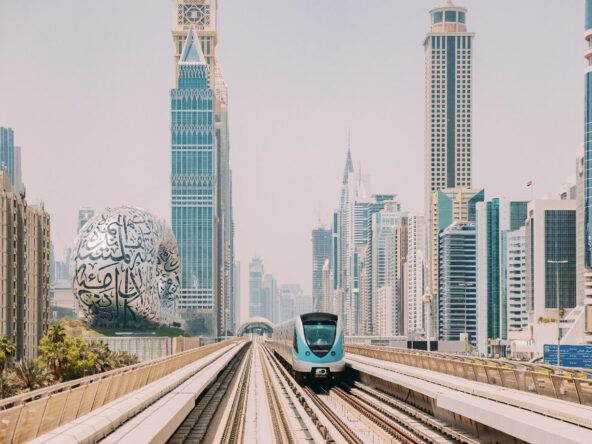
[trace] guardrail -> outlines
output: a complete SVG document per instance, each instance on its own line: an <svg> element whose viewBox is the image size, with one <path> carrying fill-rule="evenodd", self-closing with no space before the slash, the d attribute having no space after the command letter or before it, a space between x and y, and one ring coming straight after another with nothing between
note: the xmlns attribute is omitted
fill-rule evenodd
<svg viewBox="0 0 592 444"><path fill-rule="evenodd" d="M96 409L137 389L153 382L171 373L236 341L230 340L217 343L158 359L63 383L19 395L0 401L0 443L14 442L18 443L28 441L46 433L64 424L72 421Z"/></svg>
<svg viewBox="0 0 592 444"><path fill-rule="evenodd" d="M592 407L592 373L581 369L570 371L564 368L553 369L549 367L495 360L491 360L421 351L371 346L363 346L345 345L345 352L424 369L498 386L529 392L586 405Z"/></svg>

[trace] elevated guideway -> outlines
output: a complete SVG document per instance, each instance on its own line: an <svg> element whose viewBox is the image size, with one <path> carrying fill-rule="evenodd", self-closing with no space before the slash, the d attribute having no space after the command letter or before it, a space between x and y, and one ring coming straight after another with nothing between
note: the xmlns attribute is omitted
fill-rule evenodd
<svg viewBox="0 0 592 444"><path fill-rule="evenodd" d="M524 442L583 443L592 443L592 407L563 399L552 399L552 389L542 393L536 393L546 383L552 387L568 384L579 387L581 393L588 394L592 380L580 378L574 383L574 378L581 375L554 374L537 369L514 369L511 363L489 362L482 360L465 360L442 354L376 347L356 347L348 346L346 358L348 368L363 382L389 392L396 397L403 397L438 418L445 419L462 428L471 431L479 437L516 438ZM558 393L565 395L566 389L559 389ZM485 377L481 381L478 377L479 373Z"/></svg>
<svg viewBox="0 0 592 444"><path fill-rule="evenodd" d="M252 340L236 338L156 360L40 390L0 402L0 442L67 443L223 443L412 443L462 443L471 444L496 442L569 444L592 443L592 407L578 401L587 397L590 383L582 372L483 360L442 354L380 347L346 346L347 372L338 384L321 383L310 386L299 384L261 337L253 336ZM576 385L584 397L577 398ZM555 390L566 399L556 399Z"/></svg>

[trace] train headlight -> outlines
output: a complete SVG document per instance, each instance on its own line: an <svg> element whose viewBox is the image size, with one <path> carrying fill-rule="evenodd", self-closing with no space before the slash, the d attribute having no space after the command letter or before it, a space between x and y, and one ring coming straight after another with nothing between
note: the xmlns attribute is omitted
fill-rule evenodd
<svg viewBox="0 0 592 444"><path fill-rule="evenodd" d="M331 351L330 355L331 353L331 356L335 356L336 354L336 352L335 351Z"/></svg>
<svg viewBox="0 0 592 444"><path fill-rule="evenodd" d="M306 351L305 354L306 356L310 356L310 351Z"/></svg>

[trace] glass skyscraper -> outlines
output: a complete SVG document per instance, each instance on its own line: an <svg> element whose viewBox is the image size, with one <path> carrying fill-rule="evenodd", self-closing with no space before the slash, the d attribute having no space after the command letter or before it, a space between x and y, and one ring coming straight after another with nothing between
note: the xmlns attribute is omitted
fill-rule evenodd
<svg viewBox="0 0 592 444"><path fill-rule="evenodd" d="M10 128L0 127L0 170L5 171L9 176L11 185L16 194L20 194L23 190L21 167L21 148L14 145L14 131Z"/></svg>
<svg viewBox="0 0 592 444"><path fill-rule="evenodd" d="M332 239L333 241L332 231L323 227L319 227L312 231L312 297L313 311L322 311L323 306L322 293L322 288L323 268L325 265L326 260L332 261Z"/></svg>
<svg viewBox="0 0 592 444"><path fill-rule="evenodd" d="M448 227L440 234L439 253L440 258L439 301L439 339L444 340L459 340L461 333L467 333L471 344L476 345L477 320L476 305L476 232L474 223L458 222Z"/></svg>
<svg viewBox="0 0 592 444"><path fill-rule="evenodd" d="M190 27L178 64L176 88L171 90L172 130L172 228L177 240L182 270L181 288L179 292L178 309L191 313L190 319L201 319L203 331L213 331L213 322L215 274L214 267L215 222L214 205L215 164L214 153L214 93L208 84L209 69L195 30Z"/></svg>

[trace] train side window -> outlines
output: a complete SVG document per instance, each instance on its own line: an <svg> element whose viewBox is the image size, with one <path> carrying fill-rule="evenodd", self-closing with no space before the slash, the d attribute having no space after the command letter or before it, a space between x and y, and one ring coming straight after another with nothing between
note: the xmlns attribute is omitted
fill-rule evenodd
<svg viewBox="0 0 592 444"><path fill-rule="evenodd" d="M297 354L298 352L298 343L297 338L296 331L294 328L293 341L293 349L294 349Z"/></svg>

